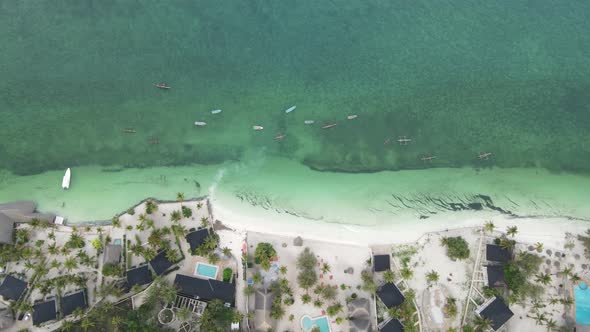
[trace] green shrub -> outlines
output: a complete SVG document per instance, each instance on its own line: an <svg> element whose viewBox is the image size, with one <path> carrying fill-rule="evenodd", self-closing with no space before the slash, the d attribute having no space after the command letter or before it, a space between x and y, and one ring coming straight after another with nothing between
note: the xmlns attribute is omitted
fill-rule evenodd
<svg viewBox="0 0 590 332"><path fill-rule="evenodd" d="M469 257L470 253L469 247L467 242L463 238L459 236L460 237L445 237L441 239L441 244L447 247L447 253L448 257L454 260L457 259L461 260L462 259L466 259Z"/></svg>
<svg viewBox="0 0 590 332"><path fill-rule="evenodd" d="M232 274L233 272L231 268L228 267L223 270L223 281L225 282L229 282L231 280Z"/></svg>
<svg viewBox="0 0 590 332"><path fill-rule="evenodd" d="M277 253L273 246L270 243L262 242L257 245L255 252L255 262L258 264L262 264L264 269L267 270L270 268L270 260L275 257Z"/></svg>
<svg viewBox="0 0 590 332"><path fill-rule="evenodd" d="M120 276L122 272L122 271L121 267L117 264L118 265L112 264L105 264L103 267L102 271L103 275L108 276Z"/></svg>
<svg viewBox="0 0 590 332"><path fill-rule="evenodd" d="M185 218L190 218L192 215L192 210L190 208L186 206L181 206L182 214Z"/></svg>

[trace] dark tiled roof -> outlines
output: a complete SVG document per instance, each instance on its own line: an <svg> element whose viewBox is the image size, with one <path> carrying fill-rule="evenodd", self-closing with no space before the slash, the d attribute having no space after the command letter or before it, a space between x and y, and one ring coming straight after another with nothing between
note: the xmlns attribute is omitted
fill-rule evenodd
<svg viewBox="0 0 590 332"><path fill-rule="evenodd" d="M11 276L7 275L3 282L0 286L0 295L6 299L10 299L16 301L18 301L26 289L28 284L24 281Z"/></svg>
<svg viewBox="0 0 590 332"><path fill-rule="evenodd" d="M168 260L166 256L166 251L163 250L153 259L149 262L150 265L156 274L157 275L161 275L173 265L173 263Z"/></svg>
<svg viewBox="0 0 590 332"><path fill-rule="evenodd" d="M57 316L56 313L56 304L54 299L49 301L40 303L33 305L33 309L32 320L34 325L38 325L48 321L55 320Z"/></svg>
<svg viewBox="0 0 590 332"><path fill-rule="evenodd" d="M395 284L391 283L385 283L377 292L377 294L383 303L389 308L398 306L402 304L405 298L401 292Z"/></svg>
<svg viewBox="0 0 590 332"><path fill-rule="evenodd" d="M497 330L501 327L513 316L513 312L509 308L500 298L496 297L493 301L480 312L480 316L481 316L492 321L492 329Z"/></svg>
<svg viewBox="0 0 590 332"><path fill-rule="evenodd" d="M86 295L84 290L62 297L60 303L63 316L67 316L73 313L78 307L83 309L87 308Z"/></svg>
<svg viewBox="0 0 590 332"><path fill-rule="evenodd" d="M190 246L191 252L193 251L201 245L209 235L208 228L204 228L197 230L186 235L186 239Z"/></svg>
<svg viewBox="0 0 590 332"><path fill-rule="evenodd" d="M204 301L209 301L214 299L218 299L233 306L235 305L235 285L233 284L211 279L206 280L187 276L179 274L177 274L174 283L180 294L188 297L197 298Z"/></svg>
<svg viewBox="0 0 590 332"><path fill-rule="evenodd" d="M491 244L487 244L486 247L486 258L488 261L495 262L507 262L511 260L511 252L507 249L505 249L497 245Z"/></svg>
<svg viewBox="0 0 590 332"><path fill-rule="evenodd" d="M486 269L487 269L488 285L490 287L505 287L506 283L504 275L504 270L502 266L487 266Z"/></svg>
<svg viewBox="0 0 590 332"><path fill-rule="evenodd" d="M373 257L374 267L374 271L377 272L385 271L390 269L390 256L388 255L374 255Z"/></svg>
<svg viewBox="0 0 590 332"><path fill-rule="evenodd" d="M379 330L382 332L403 332L404 330L404 328L400 321L397 319L392 319Z"/></svg>
<svg viewBox="0 0 590 332"><path fill-rule="evenodd" d="M143 265L141 266L127 271L127 284L128 290L135 285L143 285L152 282L152 278L151 273L147 265Z"/></svg>

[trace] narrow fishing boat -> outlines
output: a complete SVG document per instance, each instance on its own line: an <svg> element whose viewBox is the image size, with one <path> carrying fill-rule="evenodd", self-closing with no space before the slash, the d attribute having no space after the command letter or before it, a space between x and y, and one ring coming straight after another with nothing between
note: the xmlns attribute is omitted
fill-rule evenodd
<svg viewBox="0 0 590 332"><path fill-rule="evenodd" d="M254 124L253 129L256 131L260 131L264 129L264 128L263 126L255 125Z"/></svg>
<svg viewBox="0 0 590 332"><path fill-rule="evenodd" d="M216 110L212 110L211 113L212 114L218 114L222 112L222 110L220 109L214 109Z"/></svg>
<svg viewBox="0 0 590 332"><path fill-rule="evenodd" d="M65 189L69 189L71 177L71 172L70 168L68 168L65 173L62 180L62 188Z"/></svg>
<svg viewBox="0 0 590 332"><path fill-rule="evenodd" d="M355 114L354 115L350 115L346 117L348 118L346 119L351 120L355 119L359 116Z"/></svg>
<svg viewBox="0 0 590 332"><path fill-rule="evenodd" d="M304 124L308 125L313 124L316 122L313 120L306 120L305 119Z"/></svg>
<svg viewBox="0 0 590 332"><path fill-rule="evenodd" d="M295 110L296 108L296 106L293 106L285 110L285 113L289 113Z"/></svg>
<svg viewBox="0 0 590 332"><path fill-rule="evenodd" d="M207 125L206 122L203 122L198 121L194 122L194 125L200 127L206 126Z"/></svg>
<svg viewBox="0 0 590 332"><path fill-rule="evenodd" d="M125 128L121 131L124 133L136 133L136 130L132 128Z"/></svg>
<svg viewBox="0 0 590 332"><path fill-rule="evenodd" d="M321 127L323 129L328 129L336 126L338 124L334 123L330 123L332 124L327 124Z"/></svg>
<svg viewBox="0 0 590 332"><path fill-rule="evenodd" d="M165 83L161 82L161 83L154 84L154 86L160 89L167 90L172 88Z"/></svg>
<svg viewBox="0 0 590 332"><path fill-rule="evenodd" d="M276 137L275 135L275 140L283 140L286 136L286 134L283 134L279 133L279 135L278 133Z"/></svg>
<svg viewBox="0 0 590 332"><path fill-rule="evenodd" d="M155 138L152 138L147 142L151 145L158 145L159 143L159 139Z"/></svg>

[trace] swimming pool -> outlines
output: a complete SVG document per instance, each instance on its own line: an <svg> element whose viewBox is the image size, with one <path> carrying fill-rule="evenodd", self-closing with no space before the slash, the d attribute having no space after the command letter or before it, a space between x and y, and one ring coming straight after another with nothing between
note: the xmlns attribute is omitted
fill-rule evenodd
<svg viewBox="0 0 590 332"><path fill-rule="evenodd" d="M320 332L330 332L331 330L328 319L326 316L322 316L312 319L308 316L306 315L302 317L301 322L302 328L306 331L311 331L311 329L315 326L317 326L320 330Z"/></svg>
<svg viewBox="0 0 590 332"><path fill-rule="evenodd" d="M590 325L590 290L585 282L581 282L579 285L575 286L574 290L575 296L575 316L577 324L586 325Z"/></svg>
<svg viewBox="0 0 590 332"><path fill-rule="evenodd" d="M201 277L211 279L216 279L218 273L219 267L214 265L207 264L199 262L196 266L195 269L195 275Z"/></svg>

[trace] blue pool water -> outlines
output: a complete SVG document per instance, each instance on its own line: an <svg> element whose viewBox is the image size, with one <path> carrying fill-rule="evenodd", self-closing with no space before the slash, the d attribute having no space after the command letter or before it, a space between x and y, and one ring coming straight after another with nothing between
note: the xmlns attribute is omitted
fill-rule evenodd
<svg viewBox="0 0 590 332"><path fill-rule="evenodd" d="M330 328L328 318L325 316L318 317L314 319L312 319L308 316L304 316L301 321L302 326L305 331L309 331L315 326L319 327L320 331L321 332L331 332Z"/></svg>
<svg viewBox="0 0 590 332"><path fill-rule="evenodd" d="M590 325L590 291L587 286L583 281L581 284L576 286L574 290L575 291L576 319L576 323L584 325Z"/></svg>
<svg viewBox="0 0 590 332"><path fill-rule="evenodd" d="M197 265L195 269L195 274L199 276L209 278L214 280L217 276L218 268L217 266L201 263L197 263Z"/></svg>

